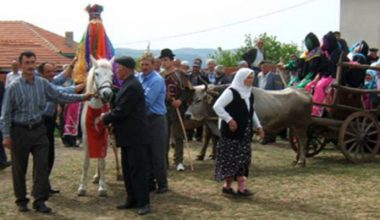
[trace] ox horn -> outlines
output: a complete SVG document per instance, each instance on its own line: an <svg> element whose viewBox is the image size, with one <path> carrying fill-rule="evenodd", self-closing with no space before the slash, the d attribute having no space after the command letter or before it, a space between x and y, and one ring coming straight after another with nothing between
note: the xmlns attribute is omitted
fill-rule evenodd
<svg viewBox="0 0 380 220"><path fill-rule="evenodd" d="M207 90L207 87L204 85L197 85L199 86L195 86L192 88L196 91L203 91Z"/></svg>
<svg viewBox="0 0 380 220"><path fill-rule="evenodd" d="M219 96L220 94L220 93L214 90L212 89L214 88L211 88L206 91L206 92L212 96Z"/></svg>

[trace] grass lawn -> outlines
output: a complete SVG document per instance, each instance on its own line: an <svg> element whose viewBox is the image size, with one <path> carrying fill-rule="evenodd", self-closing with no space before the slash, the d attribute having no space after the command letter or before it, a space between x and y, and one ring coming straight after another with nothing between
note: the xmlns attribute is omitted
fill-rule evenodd
<svg viewBox="0 0 380 220"><path fill-rule="evenodd" d="M357 165L352 164L346 161L340 152L330 147L315 157L307 160L307 168L294 168L291 164L296 154L283 141L270 146L264 146L254 143L253 160L249 180L249 188L256 192L255 196L249 199L226 197L221 194L222 183L213 180L214 170L214 161L209 160L201 161L195 161L195 171L176 172L173 166L169 170L169 183L170 191L165 194L151 194L151 201L152 213L142 217L138 216L134 210L122 211L116 210L116 206L124 201L125 195L123 182L116 181L114 157L111 148L108 152L106 175L109 188L108 197L102 198L97 196L96 185L89 183L88 197L77 197L77 191L78 183L80 179L83 154L82 149L65 148L60 144L60 140L56 139L58 143L56 150L56 159L52 177L52 185L57 189L61 190L61 193L50 198L47 204L53 208L53 213L49 215L38 214L33 211L24 214L18 213L14 201L13 190L11 178L11 169L0 171L0 219L100 219L104 220L115 219L273 219L380 219L380 158L372 163ZM199 143L191 141L192 155L194 159L199 149ZM28 188L30 193L31 181L31 159L28 174ZM91 175L95 170L95 161L91 161Z"/></svg>

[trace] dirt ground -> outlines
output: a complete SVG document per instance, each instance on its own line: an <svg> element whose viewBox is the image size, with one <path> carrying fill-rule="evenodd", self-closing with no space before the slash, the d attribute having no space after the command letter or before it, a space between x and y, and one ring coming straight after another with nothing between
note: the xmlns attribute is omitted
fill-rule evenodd
<svg viewBox="0 0 380 220"><path fill-rule="evenodd" d="M165 194L151 193L151 201L152 213L142 217L137 215L135 210L119 211L115 207L126 199L123 182L116 180L115 171L115 162L112 150L108 150L106 174L109 189L107 198L97 197L97 186L89 182L88 197L77 197L77 189L81 173L83 153L82 148L66 148L57 140L55 167L51 178L53 187L59 189L61 193L50 198L47 204L53 208L53 213L49 215L40 214L33 211L26 213L19 213L14 203L13 191L10 167L0 172L0 219L99 219L105 220L118 219L380 219L380 186L379 157L372 163L357 165L352 164L346 161L341 153L331 146L315 157L308 159L306 168L296 168L291 165L295 155L286 142L281 142L268 146L264 146L254 143L253 157L249 181L249 188L257 193L252 198L246 199L227 197L221 194L222 183L213 180L214 170L214 161L210 160L200 161L194 161L195 171L176 172L172 165L169 170L169 192ZM193 160L199 150L200 142L190 142ZM28 175L28 188L30 192L32 178L31 173L32 162L30 157ZM95 173L95 161L91 161L91 174ZM188 160L186 150L184 157Z"/></svg>

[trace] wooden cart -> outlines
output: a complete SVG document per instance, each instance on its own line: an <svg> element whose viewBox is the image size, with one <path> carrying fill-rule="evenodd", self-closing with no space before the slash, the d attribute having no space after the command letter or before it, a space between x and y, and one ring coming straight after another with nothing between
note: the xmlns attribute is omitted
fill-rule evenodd
<svg viewBox="0 0 380 220"><path fill-rule="evenodd" d="M365 109L362 100L363 95L380 94L380 90L370 90L347 87L340 84L342 75L343 68L350 68L371 69L380 71L380 67L374 67L366 65L358 65L346 63L340 63L338 66L336 80L333 85L334 93L332 103L328 104L321 104L315 103L313 104L325 107L327 112L327 116L321 118L317 117L313 117L307 132L308 136L308 145L306 151L306 156L311 157L318 154L324 148L328 142L332 141L348 160L355 163L367 162L373 160L379 151L380 145L380 126L379 122L380 106L374 109ZM290 130L290 143L293 149L297 152L299 143Z"/></svg>

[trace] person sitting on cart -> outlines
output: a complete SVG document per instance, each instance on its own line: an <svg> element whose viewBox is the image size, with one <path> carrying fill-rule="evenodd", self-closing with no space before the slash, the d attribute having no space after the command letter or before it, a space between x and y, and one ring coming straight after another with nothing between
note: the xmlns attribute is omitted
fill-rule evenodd
<svg viewBox="0 0 380 220"><path fill-rule="evenodd" d="M363 88L364 86L365 77L366 73L366 71L367 70L363 69L352 68L347 70L342 75L342 80L341 84L347 86L357 88ZM350 63L354 64L358 64L367 65L369 64L367 56L369 48L367 43L363 40L353 45L355 46L351 47L351 52L347 56L350 61Z"/></svg>
<svg viewBox="0 0 380 220"><path fill-rule="evenodd" d="M318 73L322 71L323 67L328 65L324 65L325 61L323 61L323 55L318 38L315 34L311 32L305 38L305 45L307 49L307 53L302 70L303 71L299 74L300 82L296 87L297 88L305 88L308 84L314 80Z"/></svg>
<svg viewBox="0 0 380 220"><path fill-rule="evenodd" d="M321 63L321 65L328 65L319 67L322 71L319 72L316 79L320 79L314 83L316 83L314 89L313 100L314 103L320 103L322 104L326 102L327 95L330 93L332 84L335 80L338 62L340 57L343 51L339 48L338 41L333 33L330 32L323 36L322 42L322 46L321 48L323 52L322 60L327 63ZM324 111L324 107L317 105L313 105L312 116L322 117ZM311 84L307 86L313 86L315 85ZM347 60L347 58L343 58L343 60Z"/></svg>

